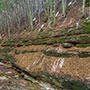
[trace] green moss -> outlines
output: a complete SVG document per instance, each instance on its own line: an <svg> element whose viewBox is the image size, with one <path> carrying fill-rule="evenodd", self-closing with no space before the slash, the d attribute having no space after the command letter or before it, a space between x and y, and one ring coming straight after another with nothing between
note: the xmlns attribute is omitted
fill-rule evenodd
<svg viewBox="0 0 90 90"><path fill-rule="evenodd" d="M43 53L47 56L62 57L67 58L72 57L77 55L75 54L67 52L57 53L57 51L51 50L47 51L43 51ZM90 57L90 53L88 52L80 52L78 55L80 58L85 58Z"/></svg>
<svg viewBox="0 0 90 90"><path fill-rule="evenodd" d="M38 51L32 50L25 50L21 51L22 54L29 53L33 53Z"/></svg>
<svg viewBox="0 0 90 90"><path fill-rule="evenodd" d="M47 44L52 45L56 43L62 43L67 39L63 38L60 38L56 37L58 38L53 38L46 41Z"/></svg>
<svg viewBox="0 0 90 90"><path fill-rule="evenodd" d="M55 51L43 51L44 54L48 56L61 57L67 58L66 57L68 58L74 56L74 54L64 53L58 53Z"/></svg>
<svg viewBox="0 0 90 90"><path fill-rule="evenodd" d="M17 54L21 54L30 53L39 52L36 50L25 50L19 51L21 50L15 50L14 53Z"/></svg>
<svg viewBox="0 0 90 90"><path fill-rule="evenodd" d="M22 53L18 50L15 50L14 52L15 54L19 54Z"/></svg>
<svg viewBox="0 0 90 90"><path fill-rule="evenodd" d="M62 43L66 40L64 39L58 39L57 41L58 43Z"/></svg>
<svg viewBox="0 0 90 90"><path fill-rule="evenodd" d="M14 43L4 43L0 45L3 47L15 47L17 45Z"/></svg>
<svg viewBox="0 0 90 90"><path fill-rule="evenodd" d="M1 50L0 48L0 53L7 53L12 51L14 49L10 48L2 48Z"/></svg>
<svg viewBox="0 0 90 90"><path fill-rule="evenodd" d="M48 45L52 45L56 43L63 43L65 40L65 38L49 38L51 39L47 38L45 39L38 39L33 41L27 42L23 45L27 45L25 46L30 45L44 45L42 44Z"/></svg>
<svg viewBox="0 0 90 90"><path fill-rule="evenodd" d="M23 50L21 53L24 54L29 52L27 50Z"/></svg>
<svg viewBox="0 0 90 90"><path fill-rule="evenodd" d="M81 34L82 32L84 34L85 33L89 34L90 32L90 18L86 20L82 23L81 27L82 26Z"/></svg>
<svg viewBox="0 0 90 90"><path fill-rule="evenodd" d="M10 55L6 54L4 55L0 55L0 60L11 61L9 62L14 63L16 61L14 57Z"/></svg>
<svg viewBox="0 0 90 90"><path fill-rule="evenodd" d="M57 39L50 39L45 42L49 45L53 44L57 42Z"/></svg>
<svg viewBox="0 0 90 90"><path fill-rule="evenodd" d="M80 36L80 38L81 40L86 39L90 38L89 37L88 35L82 35L84 36Z"/></svg>
<svg viewBox="0 0 90 90"><path fill-rule="evenodd" d="M78 36L70 36L65 39L67 40L77 40L78 38Z"/></svg>
<svg viewBox="0 0 90 90"><path fill-rule="evenodd" d="M8 39L8 40L4 42L4 44L13 43L17 43L19 41L16 39Z"/></svg>
<svg viewBox="0 0 90 90"><path fill-rule="evenodd" d="M83 35L82 37L81 35L79 39L82 41L86 40L86 41L90 40L90 37L87 35Z"/></svg>
<svg viewBox="0 0 90 90"><path fill-rule="evenodd" d="M90 44L77 44L76 47L79 47L84 48L90 46Z"/></svg>
<svg viewBox="0 0 90 90"><path fill-rule="evenodd" d="M67 32L67 35L76 35L80 33L82 31L78 30L72 30L71 32Z"/></svg>
<svg viewBox="0 0 90 90"><path fill-rule="evenodd" d="M84 34L89 34L90 32L90 28L86 28L84 27L82 31L81 29L81 33Z"/></svg>
<svg viewBox="0 0 90 90"><path fill-rule="evenodd" d="M29 41L28 37L23 37L25 38L20 38L19 41L21 43L25 43Z"/></svg>
<svg viewBox="0 0 90 90"><path fill-rule="evenodd" d="M43 32L39 33L36 37L36 39L42 39L49 38L50 37L52 32L50 31L46 32Z"/></svg>
<svg viewBox="0 0 90 90"><path fill-rule="evenodd" d="M46 44L46 41L40 40L42 41L37 41L39 40L31 42L31 45L41 45Z"/></svg>
<svg viewBox="0 0 90 90"><path fill-rule="evenodd" d="M89 90L87 86L87 84L86 86L83 82L69 79L60 77L59 76L51 75L47 74L49 73L44 73L42 76L41 74L39 78L45 82L49 82L50 84L54 85L58 88L60 88L57 90L60 90L62 88L66 90Z"/></svg>
<svg viewBox="0 0 90 90"><path fill-rule="evenodd" d="M62 84L64 88L72 90L89 90L87 86L83 83L79 81L71 80L73 81L64 81Z"/></svg>
<svg viewBox="0 0 90 90"><path fill-rule="evenodd" d="M87 42L87 44L90 43L90 37L88 35L84 35L79 37L79 42L86 44Z"/></svg>
<svg viewBox="0 0 90 90"><path fill-rule="evenodd" d="M80 52L78 56L81 58L85 58L90 57L90 53L88 52L81 52L81 54Z"/></svg>
<svg viewBox="0 0 90 90"><path fill-rule="evenodd" d="M33 42L29 41L23 44L26 46L32 45L32 43Z"/></svg>

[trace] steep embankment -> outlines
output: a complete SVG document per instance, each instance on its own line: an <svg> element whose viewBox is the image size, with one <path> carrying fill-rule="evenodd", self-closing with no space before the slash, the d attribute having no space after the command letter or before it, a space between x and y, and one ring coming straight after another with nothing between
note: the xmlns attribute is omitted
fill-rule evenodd
<svg viewBox="0 0 90 90"><path fill-rule="evenodd" d="M6 47L5 49L1 49L2 56L1 54L0 59L3 60L11 60L14 67L18 69L15 69L20 71L18 72L24 72L30 75L36 79L45 81L55 85L57 88L58 86L58 90L66 88L71 88L72 90L76 90L76 88L78 88L77 90L88 90L85 88L87 87L82 85L84 84L78 81L72 81L74 80L78 80L88 83L86 82L89 82L90 75L89 77L90 71L90 30L89 21L90 19L88 19L77 29L74 28L76 27L65 28L65 29L58 32L56 33L58 34L53 35L51 31L39 33L38 35L31 38L28 37L15 40L9 40L1 44L1 48ZM8 56L8 55L12 55L13 56ZM15 59L12 58L14 57ZM7 48L9 47L11 48ZM4 50L4 54L3 52ZM72 84L73 82L73 86ZM10 49L12 50L9 50Z"/></svg>
<svg viewBox="0 0 90 90"><path fill-rule="evenodd" d="M40 29L41 32L34 31L27 34L26 35L27 32L24 33L22 37L9 40L6 41L1 43L0 56L0 60L3 61L7 61L5 60L11 61L12 65L16 71L18 71L22 77L23 76L25 78L26 74L34 78L34 79L41 80L45 82L48 82L53 85L52 87L56 88L59 90L69 90L67 89L76 90L89 90L90 86L90 19L88 19L83 22L81 21L85 20L80 18L81 14L82 13L78 11L76 7L75 7L73 8L72 8L70 13L69 14L68 13L66 19L65 17L63 18L62 16L57 18L57 23L59 19L60 21L61 22L56 24L58 25L54 28L49 30L47 26L42 29ZM77 25L78 24L75 24L79 18L80 24L78 28ZM78 14L75 16L71 13L73 9L74 12L72 12ZM80 4L78 4L79 9L81 9ZM74 23L72 19L72 17L74 19ZM32 79L28 78L26 79L30 80ZM52 27L54 27L53 24ZM47 90L49 89L44 89ZM88 88L87 86L88 84Z"/></svg>

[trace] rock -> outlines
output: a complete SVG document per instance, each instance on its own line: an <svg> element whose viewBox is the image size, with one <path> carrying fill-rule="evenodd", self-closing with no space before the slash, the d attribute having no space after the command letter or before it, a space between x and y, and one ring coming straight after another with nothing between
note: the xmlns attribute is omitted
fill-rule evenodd
<svg viewBox="0 0 90 90"><path fill-rule="evenodd" d="M4 63L0 62L0 65L5 66L6 66Z"/></svg>
<svg viewBox="0 0 90 90"><path fill-rule="evenodd" d="M64 48L71 48L73 45L70 43L64 43L62 44Z"/></svg>
<svg viewBox="0 0 90 90"><path fill-rule="evenodd" d="M10 74L13 73L9 71L7 72L6 73L6 74Z"/></svg>
<svg viewBox="0 0 90 90"><path fill-rule="evenodd" d="M43 89L48 90L54 90L56 89L52 88L51 87L49 84L41 82L40 85L40 86L44 87L41 89L45 90Z"/></svg>
<svg viewBox="0 0 90 90"><path fill-rule="evenodd" d="M3 88L3 86L0 86L0 90L4 89Z"/></svg>
<svg viewBox="0 0 90 90"><path fill-rule="evenodd" d="M3 76L1 78L0 76L0 81L7 80L7 77Z"/></svg>
<svg viewBox="0 0 90 90"><path fill-rule="evenodd" d="M19 76L17 75L14 76L15 79L19 79Z"/></svg>
<svg viewBox="0 0 90 90"><path fill-rule="evenodd" d="M60 46L56 49L58 49L57 52L58 53L62 53L62 47Z"/></svg>

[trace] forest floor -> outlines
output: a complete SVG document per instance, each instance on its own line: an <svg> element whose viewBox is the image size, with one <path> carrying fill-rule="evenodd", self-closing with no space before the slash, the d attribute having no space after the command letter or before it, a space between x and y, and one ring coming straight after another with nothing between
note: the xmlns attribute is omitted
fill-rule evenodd
<svg viewBox="0 0 90 90"><path fill-rule="evenodd" d="M38 28L34 31L30 32L26 31L19 34L20 35L16 34L15 37L17 36L17 38L12 38L11 40L7 40L3 42L1 42L0 49L0 89L3 90L69 90L67 89L74 90L89 90L90 88L90 18L88 19L81 19L81 4L76 4L75 6L71 7L65 18L61 15L57 16L57 22L55 27L52 23L52 29L49 29L49 28L45 22L43 28ZM75 23L79 23L79 27L77 28ZM87 14L88 16L88 7L86 7Z"/></svg>
<svg viewBox="0 0 90 90"><path fill-rule="evenodd" d="M45 83L41 81L36 80L33 78L25 74L24 76L24 73L19 73L15 70L13 69L11 64L10 63L1 61L0 64L0 90L47 90L48 87L49 90L51 90L49 89L54 90L49 83Z"/></svg>

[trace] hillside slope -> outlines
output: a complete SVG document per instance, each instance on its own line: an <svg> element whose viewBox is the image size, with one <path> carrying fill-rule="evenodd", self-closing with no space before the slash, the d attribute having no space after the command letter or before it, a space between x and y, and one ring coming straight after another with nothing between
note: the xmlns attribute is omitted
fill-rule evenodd
<svg viewBox="0 0 90 90"><path fill-rule="evenodd" d="M4 36L3 42L1 42L0 51L0 62L9 61L17 72L23 77L25 78L25 75L27 75L39 81L47 82L50 83L53 88L54 89L50 89L44 88L46 90L54 90L55 87L55 90L69 90L67 89L74 90L89 90L90 88L90 18L81 18L81 3L79 2L76 4L71 8L69 8L69 12L67 13L66 17L61 16L63 15L58 15L56 19L56 25L55 27L52 23L51 25L52 29L49 28L47 22L42 22L42 26L44 23L44 27L43 28L37 27L35 31L29 31L31 32L25 31L19 34L12 35L12 39L6 40ZM87 15L88 17L88 7L86 7ZM42 88L40 89L35 89L38 90L43 90ZM78 26L77 27L77 22L80 25ZM30 89L26 89L24 90L28 90Z"/></svg>

